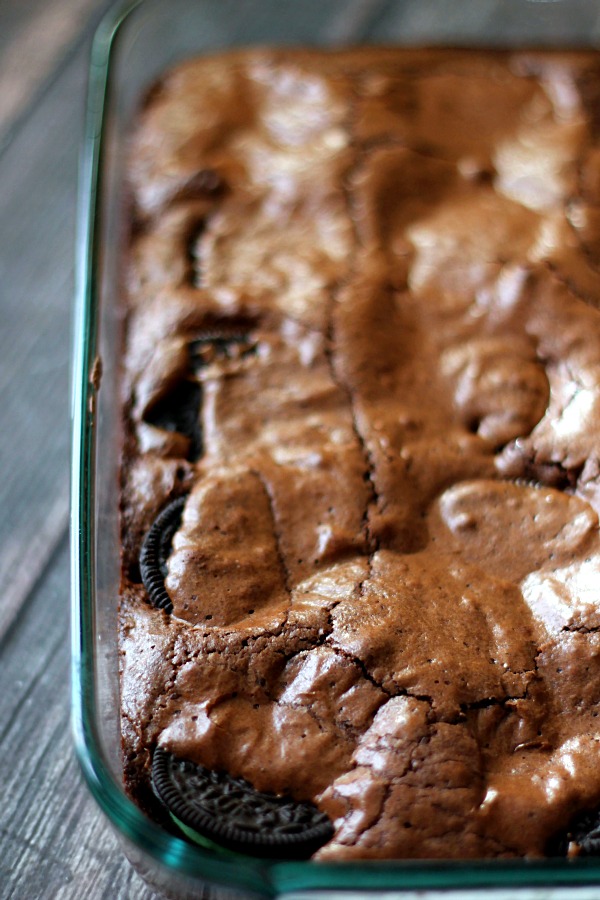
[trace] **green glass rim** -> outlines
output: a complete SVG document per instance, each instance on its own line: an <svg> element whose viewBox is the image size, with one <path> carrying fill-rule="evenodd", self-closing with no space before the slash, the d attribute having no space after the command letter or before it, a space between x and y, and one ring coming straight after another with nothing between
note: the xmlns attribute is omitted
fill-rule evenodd
<svg viewBox="0 0 600 900"><path fill-rule="evenodd" d="M95 538L95 482L94 467L96 440L95 386L92 371L98 344L99 293L96 275L100 255L101 179L111 66L122 25L145 0L131 0L110 11L99 25L92 46L84 140L80 159L72 391L71 507L72 723L76 754L89 789L110 822L125 839L168 870L203 883L221 884L271 897L292 890L452 889L486 887L576 886L600 882L600 860L589 859L442 861L412 860L355 863L281 862L254 859L229 852L225 867L222 854L168 833L142 813L118 783L103 755L97 723L94 660Z"/></svg>

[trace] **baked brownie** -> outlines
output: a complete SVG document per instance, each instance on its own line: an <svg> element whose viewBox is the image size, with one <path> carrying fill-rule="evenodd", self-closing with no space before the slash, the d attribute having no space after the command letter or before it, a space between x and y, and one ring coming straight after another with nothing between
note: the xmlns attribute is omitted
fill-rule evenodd
<svg viewBox="0 0 600 900"><path fill-rule="evenodd" d="M133 136L128 168L132 213L126 296L128 322L124 382L125 443L122 470L123 575L121 603L122 717L126 786L141 806L156 811L150 773L154 748L269 792L313 804L331 819L334 834L314 855L321 860L543 856L553 851L575 821L600 807L600 480L600 57L595 53L387 49L338 51L248 51L191 61L168 73L149 93Z"/></svg>

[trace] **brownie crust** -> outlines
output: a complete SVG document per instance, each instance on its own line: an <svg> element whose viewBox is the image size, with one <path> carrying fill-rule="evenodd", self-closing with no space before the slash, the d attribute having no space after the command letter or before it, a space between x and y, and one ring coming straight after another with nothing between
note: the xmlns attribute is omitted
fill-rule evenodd
<svg viewBox="0 0 600 900"><path fill-rule="evenodd" d="M147 97L132 139L128 171L132 200L132 233L127 262L127 343L123 377L125 434L122 474L123 569L120 624L123 743L126 787L142 806L153 808L149 766L154 747L246 780L256 787L315 803L334 822L334 836L315 856L322 859L544 857L577 816L600 806L600 537L598 532L600 423L600 64L598 53L515 52L378 48L341 51L248 51L191 61L166 74ZM152 608L138 572L140 545L158 514L179 495L187 498L164 578L173 612Z"/></svg>

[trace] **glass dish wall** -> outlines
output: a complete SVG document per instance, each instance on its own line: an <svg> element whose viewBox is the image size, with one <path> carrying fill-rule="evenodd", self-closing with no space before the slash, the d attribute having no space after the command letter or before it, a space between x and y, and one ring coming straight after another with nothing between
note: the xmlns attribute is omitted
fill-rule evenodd
<svg viewBox="0 0 600 900"><path fill-rule="evenodd" d="M216 896L249 895L269 896L287 891L349 889L363 896L375 889L494 885L577 884L600 880L600 861L443 863L409 862L334 866L311 863L274 863L237 856L220 857L163 831L140 812L122 789L118 708L117 608L119 579L118 520L119 385L118 370L122 338L119 292L120 259L124 240L122 226L124 153L132 117L143 92L167 66L192 55L239 45L267 44L338 45L362 43L402 43L407 44L588 46L600 36L600 11L595 0L540 2L523 0L272 0L149 0L129 4L111 14L98 30L92 53L87 121L82 163L73 401L72 558L73 633L73 717L78 755L91 790L120 836L126 853L147 880L174 896L198 896L198 890L212 885Z"/></svg>

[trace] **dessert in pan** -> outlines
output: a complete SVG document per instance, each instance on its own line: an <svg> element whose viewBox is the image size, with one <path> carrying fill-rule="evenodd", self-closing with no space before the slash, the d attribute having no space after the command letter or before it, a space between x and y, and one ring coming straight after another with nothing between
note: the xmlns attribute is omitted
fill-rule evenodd
<svg viewBox="0 0 600 900"><path fill-rule="evenodd" d="M178 824L190 837L258 855L322 859L515 857L594 853L600 796L600 559L598 465L600 410L600 63L594 53L385 49L340 51L244 51L191 61L169 72L149 93L133 133L128 170L133 224L127 262L122 499L121 691L125 781L130 794L152 815Z"/></svg>

